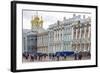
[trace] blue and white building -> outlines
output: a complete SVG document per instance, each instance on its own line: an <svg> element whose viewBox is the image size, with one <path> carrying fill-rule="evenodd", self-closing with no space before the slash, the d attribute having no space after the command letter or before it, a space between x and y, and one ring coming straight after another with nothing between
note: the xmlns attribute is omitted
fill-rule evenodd
<svg viewBox="0 0 100 73"><path fill-rule="evenodd" d="M29 52L30 53L35 52L36 54L37 50L37 34L36 36L37 32L29 30L30 29L24 29L23 31L22 42L23 46L22 44L23 50L23 54L25 52Z"/></svg>
<svg viewBox="0 0 100 73"><path fill-rule="evenodd" d="M23 52L26 51L30 52L31 51L39 53L45 53L47 54L52 53L56 54L58 52L75 52L86 51L90 51L91 47L91 21L90 17L86 18L85 17L84 15L83 18L79 15L77 16L74 14L72 18L67 19L64 17L62 21L59 20L55 23L50 25L48 29L47 30L43 29L43 22L42 17L40 22L40 20L38 16L37 16L33 19L32 20L32 29L27 31L25 30L23 30ZM36 22L37 20L38 24Z"/></svg>

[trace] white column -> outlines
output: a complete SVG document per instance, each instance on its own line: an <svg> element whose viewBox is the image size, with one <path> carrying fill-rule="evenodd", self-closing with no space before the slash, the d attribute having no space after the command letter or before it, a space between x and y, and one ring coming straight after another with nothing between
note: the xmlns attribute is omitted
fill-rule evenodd
<svg viewBox="0 0 100 73"><path fill-rule="evenodd" d="M61 48L63 52L64 48L64 29L62 29L62 48Z"/></svg>
<svg viewBox="0 0 100 73"><path fill-rule="evenodd" d="M60 33L61 32L59 28L59 42L61 40Z"/></svg>
<svg viewBox="0 0 100 73"><path fill-rule="evenodd" d="M55 30L54 33L53 37L54 35L54 42L55 40Z"/></svg>
<svg viewBox="0 0 100 73"><path fill-rule="evenodd" d="M92 37L91 36L91 26L89 26L89 29L88 38Z"/></svg>
<svg viewBox="0 0 100 73"><path fill-rule="evenodd" d="M50 49L49 51L50 47L50 30L48 33L48 39L47 37L48 41L48 47L47 50L48 48L48 53L50 53Z"/></svg>
<svg viewBox="0 0 100 73"><path fill-rule="evenodd" d="M63 39L64 33L64 29L62 29L62 41Z"/></svg>
<svg viewBox="0 0 100 73"><path fill-rule="evenodd" d="M84 27L84 35L83 35L86 40L86 35L85 37L86 33L86 28L88 27Z"/></svg>
<svg viewBox="0 0 100 73"><path fill-rule="evenodd" d="M81 50L81 40L80 42L81 38L81 27L80 30L78 31L80 31L79 35L79 39L80 43L79 42L80 46L80 52Z"/></svg>
<svg viewBox="0 0 100 73"><path fill-rule="evenodd" d="M82 35L81 30L81 29L80 27L80 32L79 39L81 39L81 33Z"/></svg>
<svg viewBox="0 0 100 73"><path fill-rule="evenodd" d="M74 39L74 28L72 26L72 39Z"/></svg>
<svg viewBox="0 0 100 73"><path fill-rule="evenodd" d="M55 42L57 39L57 31L55 31Z"/></svg>
<svg viewBox="0 0 100 73"><path fill-rule="evenodd" d="M27 40L27 34L25 38L26 39L25 42L25 50L28 51Z"/></svg>
<svg viewBox="0 0 100 73"><path fill-rule="evenodd" d="M58 39L58 31L56 29L56 37L55 35L56 40L55 41L59 40Z"/></svg>
<svg viewBox="0 0 100 73"><path fill-rule="evenodd" d="M77 39L78 29L76 29L76 34L75 39Z"/></svg>
<svg viewBox="0 0 100 73"><path fill-rule="evenodd" d="M59 35L58 37L59 33L59 30L57 30L57 42L59 39Z"/></svg>

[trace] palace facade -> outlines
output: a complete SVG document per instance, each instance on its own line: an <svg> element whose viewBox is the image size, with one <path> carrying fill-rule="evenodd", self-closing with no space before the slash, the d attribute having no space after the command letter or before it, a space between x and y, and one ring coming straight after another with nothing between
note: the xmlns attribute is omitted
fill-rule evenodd
<svg viewBox="0 0 100 73"><path fill-rule="evenodd" d="M72 25L72 49L73 47L74 51L78 52L82 51L80 52L90 52L91 48L91 21L90 17L86 18L84 16L84 18L78 21L75 21Z"/></svg>
<svg viewBox="0 0 100 73"><path fill-rule="evenodd" d="M58 22L54 24L49 26L49 30L48 35L49 39L48 37L49 40L48 45L49 52L52 53L60 52L67 51L73 51L73 49L71 47L71 42L72 38L70 37L72 37L71 32L71 25L70 24L65 22L66 19L63 20L65 21L56 21Z"/></svg>
<svg viewBox="0 0 100 73"><path fill-rule="evenodd" d="M45 54L48 54L48 32L47 31L37 34L37 52Z"/></svg>
<svg viewBox="0 0 100 73"><path fill-rule="evenodd" d="M46 54L60 52L68 51L79 52L86 52L84 51L90 52L91 48L91 19L92 18L88 17L86 19L84 15L83 18L79 15L77 16L74 14L72 18L67 19L64 17L62 21L58 20L56 23L49 25L49 27L46 31L43 27L43 21L42 17L36 16L32 17L32 21L31 22L32 26L31 26L32 28L28 31L30 32L26 32L24 28L23 30L23 52L27 52L31 51L37 53L42 53Z"/></svg>

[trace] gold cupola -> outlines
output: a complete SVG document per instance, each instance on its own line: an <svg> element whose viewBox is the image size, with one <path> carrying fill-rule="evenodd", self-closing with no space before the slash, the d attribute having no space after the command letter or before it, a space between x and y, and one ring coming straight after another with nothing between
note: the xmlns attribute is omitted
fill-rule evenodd
<svg viewBox="0 0 100 73"><path fill-rule="evenodd" d="M41 27L42 29L43 25L43 20L41 15L40 18L37 14L36 16L32 16L31 25L32 25L32 29L35 28Z"/></svg>

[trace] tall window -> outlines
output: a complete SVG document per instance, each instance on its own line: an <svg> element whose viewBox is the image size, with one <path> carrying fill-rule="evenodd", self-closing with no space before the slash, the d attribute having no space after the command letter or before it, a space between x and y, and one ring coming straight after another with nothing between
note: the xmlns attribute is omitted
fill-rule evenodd
<svg viewBox="0 0 100 73"><path fill-rule="evenodd" d="M86 31L86 35L85 35L88 39L89 28L87 25Z"/></svg>
<svg viewBox="0 0 100 73"><path fill-rule="evenodd" d="M58 33L58 41L59 39L59 31Z"/></svg>
<svg viewBox="0 0 100 73"><path fill-rule="evenodd" d="M84 28L82 28L81 33L81 38L85 37L84 36Z"/></svg>
<svg viewBox="0 0 100 73"><path fill-rule="evenodd" d="M76 36L76 30L75 28L73 32L74 32L73 38L77 37Z"/></svg>
<svg viewBox="0 0 100 73"><path fill-rule="evenodd" d="M80 32L80 28L78 28L77 35L77 39L79 39Z"/></svg>
<svg viewBox="0 0 100 73"><path fill-rule="evenodd" d="M62 39L62 32L61 34L61 41Z"/></svg>

